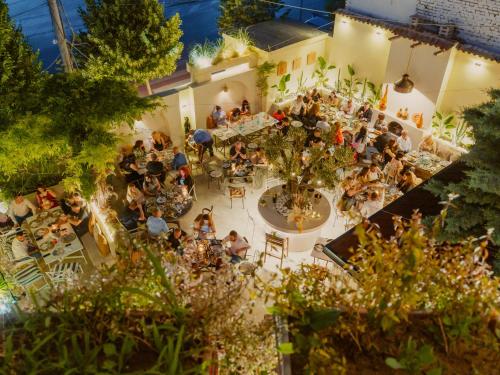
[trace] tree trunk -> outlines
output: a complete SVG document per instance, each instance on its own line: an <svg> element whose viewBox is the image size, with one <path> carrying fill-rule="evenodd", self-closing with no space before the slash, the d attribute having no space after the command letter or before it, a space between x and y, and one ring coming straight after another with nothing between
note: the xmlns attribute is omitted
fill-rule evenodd
<svg viewBox="0 0 500 375"><path fill-rule="evenodd" d="M149 95L153 95L152 89L151 88L150 81L148 80L146 80L145 83L147 91L148 96Z"/></svg>

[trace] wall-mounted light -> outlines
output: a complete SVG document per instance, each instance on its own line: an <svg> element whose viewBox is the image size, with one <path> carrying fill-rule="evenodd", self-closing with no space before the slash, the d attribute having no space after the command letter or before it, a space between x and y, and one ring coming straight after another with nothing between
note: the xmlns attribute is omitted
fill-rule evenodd
<svg viewBox="0 0 500 375"><path fill-rule="evenodd" d="M347 24L347 19L346 21L345 19L340 22L343 24Z"/></svg>
<svg viewBox="0 0 500 375"><path fill-rule="evenodd" d="M382 32L379 30L378 30L374 33L377 35L382 35Z"/></svg>
<svg viewBox="0 0 500 375"><path fill-rule="evenodd" d="M223 87L223 92L227 92L226 93L228 92L228 87L229 86L225 85Z"/></svg>
<svg viewBox="0 0 500 375"><path fill-rule="evenodd" d="M475 64L473 65L480 67L482 66L482 62L478 61L477 61L473 63Z"/></svg>

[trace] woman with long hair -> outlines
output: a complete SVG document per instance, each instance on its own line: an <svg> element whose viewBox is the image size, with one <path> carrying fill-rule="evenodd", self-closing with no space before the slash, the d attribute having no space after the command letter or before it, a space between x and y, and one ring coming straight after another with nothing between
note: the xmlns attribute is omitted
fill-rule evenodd
<svg viewBox="0 0 500 375"><path fill-rule="evenodd" d="M144 195L137 187L134 183L129 183L127 188L127 192L126 197L128 203L131 204L135 203L137 206L140 214L139 221L143 221L146 220L143 205L145 203L145 199Z"/></svg>
<svg viewBox="0 0 500 375"><path fill-rule="evenodd" d="M176 177L175 182L178 186L184 187L186 188L188 192L190 192L192 187L194 184L194 182L189 169L186 165L178 169L178 176Z"/></svg>
<svg viewBox="0 0 500 375"><path fill-rule="evenodd" d="M199 214L195 219L193 229L197 234L199 239L207 239L211 235L215 235L216 231L214 223L211 214Z"/></svg>

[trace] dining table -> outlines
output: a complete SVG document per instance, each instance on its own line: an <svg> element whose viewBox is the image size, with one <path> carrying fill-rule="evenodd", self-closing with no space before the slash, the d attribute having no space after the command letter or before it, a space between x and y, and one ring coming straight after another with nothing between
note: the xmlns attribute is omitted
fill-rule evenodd
<svg viewBox="0 0 500 375"><path fill-rule="evenodd" d="M147 163L152 160L151 158L152 154L156 154L158 157L158 161L162 162L164 166L167 170L171 170L171 164L174 158L173 148L168 148L161 151L153 150L147 153L140 157L136 157L136 163L138 167L138 173L142 175L147 174Z"/></svg>
<svg viewBox="0 0 500 375"><path fill-rule="evenodd" d="M183 251L183 256L191 265L194 270L201 271L212 268L217 269L228 263L229 258L226 254L226 247L222 240L213 238L209 239L195 239L190 241L185 247Z"/></svg>
<svg viewBox="0 0 500 375"><path fill-rule="evenodd" d="M34 241L40 252L45 262L50 268L51 264L61 261L68 257L77 257L85 259L83 252L83 245L70 224L68 218L60 207L56 207L51 209L40 212L26 220L23 227Z"/></svg>
<svg viewBox="0 0 500 375"><path fill-rule="evenodd" d="M427 180L442 169L451 164L451 162L443 159L436 155L432 153L425 151L421 151L413 150L406 154L402 159L403 163L409 166L414 168L416 176L424 180Z"/></svg>
<svg viewBox="0 0 500 375"><path fill-rule="evenodd" d="M154 209L159 209L163 212L163 216L168 219L172 218L176 219L185 215L192 208L193 202L193 198L189 193L186 186L182 186L174 184L161 189L157 195L146 197L145 207L147 215L151 215Z"/></svg>
<svg viewBox="0 0 500 375"><path fill-rule="evenodd" d="M240 183L253 182L253 178L255 174L254 165L249 159L242 161L224 160L222 163L222 167L224 183L225 185L229 180L229 183Z"/></svg>

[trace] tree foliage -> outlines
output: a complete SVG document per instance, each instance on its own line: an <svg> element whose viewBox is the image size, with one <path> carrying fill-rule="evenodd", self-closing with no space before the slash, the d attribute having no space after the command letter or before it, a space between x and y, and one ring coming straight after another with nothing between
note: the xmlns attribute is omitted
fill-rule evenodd
<svg viewBox="0 0 500 375"><path fill-rule="evenodd" d="M433 183L429 189L444 200L451 194L457 196L449 210L442 237L449 240L457 240L462 239L469 235L478 235L491 228L495 230L491 236L496 246L500 245L500 155L497 150L500 143L500 90L490 90L490 99L487 103L465 109L463 113L464 120L472 127L475 143L471 148L469 153L462 157L468 167L465 178L461 182L448 184L440 183Z"/></svg>
<svg viewBox="0 0 500 375"><path fill-rule="evenodd" d="M219 30L224 33L233 32L238 29L244 28L257 23L274 19L276 13L281 7L280 5L263 2L259 0L220 0L220 6L221 12L218 21ZM275 3L281 3L281 0L276 0Z"/></svg>
<svg viewBox="0 0 500 375"><path fill-rule="evenodd" d="M125 3L121 0L85 0L86 8L79 11L88 31L80 35L82 42L82 51L86 57L84 61L84 74L91 79L106 77L112 77L118 80L140 82L168 75L175 71L177 62L182 53L183 45L180 41L182 34L180 27L181 21L178 13L169 19L165 19L163 6L158 0L137 0Z"/></svg>
<svg viewBox="0 0 500 375"><path fill-rule="evenodd" d="M492 277L491 269L486 262L488 238L470 238L454 245L438 243L434 237L442 222L438 221L432 230L423 225L419 214L414 214L411 221L395 218L396 235L389 239L384 238L379 228L366 221L356 228L359 244L349 262L348 268L356 278L347 277L318 266L304 265L297 271L283 270L280 283L267 283L274 304L270 312L287 319L294 351L293 359L298 373L304 367L309 373L324 374L363 373L368 369L379 369L381 374L390 373L385 363L417 373L437 374L440 368L448 369L447 373L494 373L499 356L498 339L500 335L499 322L493 329L500 300L498 293L499 279Z"/></svg>
<svg viewBox="0 0 500 375"><path fill-rule="evenodd" d="M41 62L38 60L38 56L28 44L20 29L13 23L8 14L8 8L4 0L0 0L0 130L5 129L8 122L32 109L36 101L37 94L44 79Z"/></svg>

